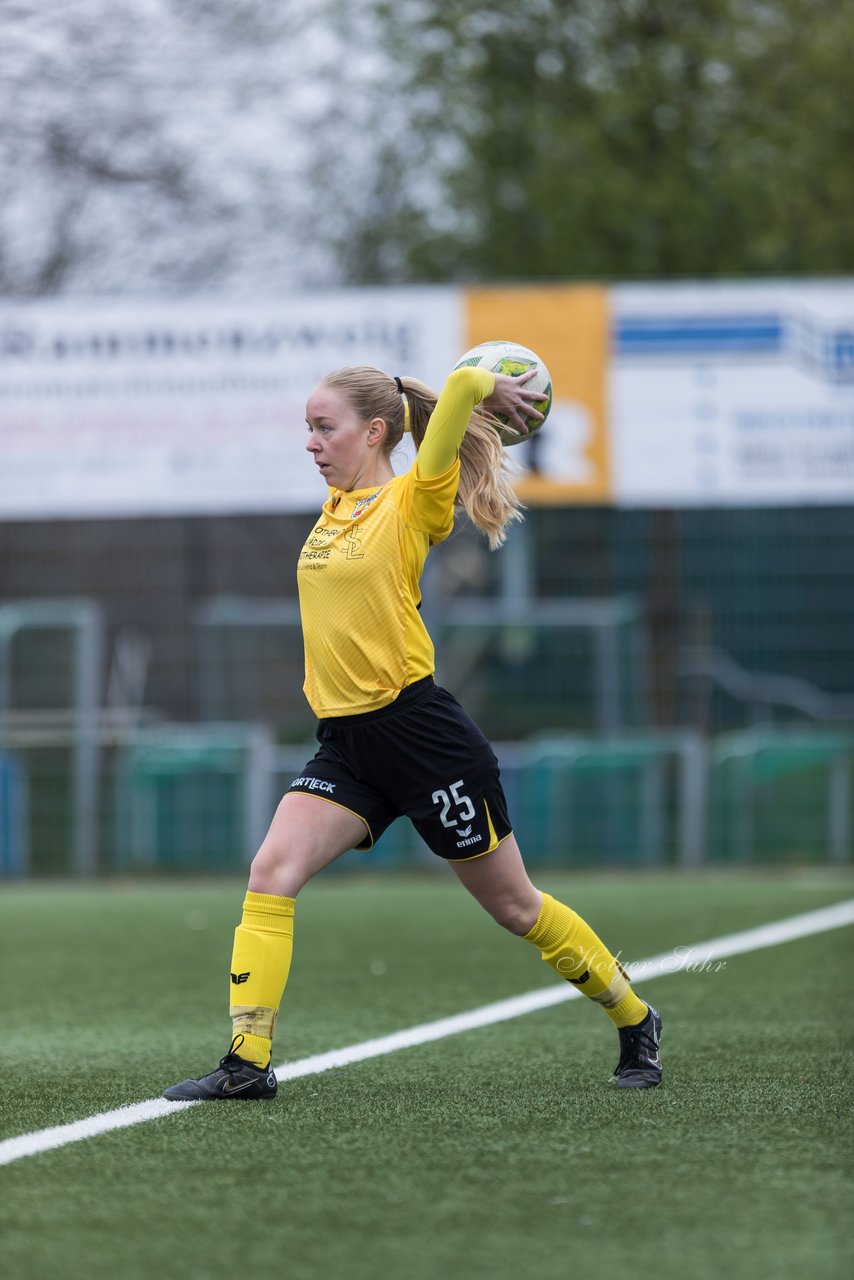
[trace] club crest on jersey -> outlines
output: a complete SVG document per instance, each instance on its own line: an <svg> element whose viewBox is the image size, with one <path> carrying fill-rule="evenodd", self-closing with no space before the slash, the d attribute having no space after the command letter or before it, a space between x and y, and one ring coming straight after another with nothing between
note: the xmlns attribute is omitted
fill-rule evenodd
<svg viewBox="0 0 854 1280"><path fill-rule="evenodd" d="M379 497L380 490L366 497L358 499L354 506L352 515L355 520L367 507Z"/></svg>

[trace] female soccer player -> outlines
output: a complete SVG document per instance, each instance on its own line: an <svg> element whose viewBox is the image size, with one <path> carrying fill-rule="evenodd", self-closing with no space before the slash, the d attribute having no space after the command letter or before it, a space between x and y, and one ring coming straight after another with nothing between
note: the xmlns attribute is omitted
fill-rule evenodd
<svg viewBox="0 0 854 1280"><path fill-rule="evenodd" d="M531 884L510 825L496 757L482 733L448 692L434 684L434 649L419 612L420 578L429 548L450 535L458 502L497 549L510 522L521 517L492 415L501 412L522 433L536 396L525 388L533 370L514 378L468 367L451 372L440 397L416 379L392 377L371 367L351 367L331 373L314 389L307 403L308 450L330 490L300 555L297 575L305 648L305 694L318 719L319 750L286 792L252 864L241 922L236 929L230 979L233 1043L217 1069L199 1079L184 1081L164 1091L170 1101L274 1098L278 1086L271 1064L271 1042L292 956L295 897L312 876L351 848L369 848L396 817L406 814L433 852L449 861L458 879L500 925L539 949L546 963L602 1007L619 1031L620 1055L614 1078L617 1088L655 1087L661 1079L659 1014L635 995L620 963L578 914ZM417 447L417 459L405 474L394 476L390 454L409 429Z"/></svg>

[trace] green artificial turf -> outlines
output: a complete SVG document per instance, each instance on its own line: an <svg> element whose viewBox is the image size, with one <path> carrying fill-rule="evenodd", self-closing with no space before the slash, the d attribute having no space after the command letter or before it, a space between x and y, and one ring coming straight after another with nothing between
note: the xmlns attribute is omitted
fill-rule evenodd
<svg viewBox="0 0 854 1280"><path fill-rule="evenodd" d="M828 1280L851 1273L845 1225L851 1197L851 928L728 959L725 966L638 983L664 1014L665 1084L658 1090L624 1094L608 1086L617 1038L602 1012L583 1000L283 1085L275 1103L211 1104L21 1160L0 1170L3 1275L12 1280L49 1277L186 1280L279 1273L299 1280L460 1277L619 1275L634 1267L664 1280L734 1277ZM228 1043L226 975L242 885L177 883L169 886L15 887L0 900L4 1069L0 1137L23 1133L151 1097L177 1078L210 1070ZM348 878L337 874L308 887L298 906L296 954L276 1044L275 1063L345 1045L557 981L532 948L498 930L449 877ZM854 896L854 879L813 873L721 876L543 877L542 886L571 902L628 961Z"/></svg>

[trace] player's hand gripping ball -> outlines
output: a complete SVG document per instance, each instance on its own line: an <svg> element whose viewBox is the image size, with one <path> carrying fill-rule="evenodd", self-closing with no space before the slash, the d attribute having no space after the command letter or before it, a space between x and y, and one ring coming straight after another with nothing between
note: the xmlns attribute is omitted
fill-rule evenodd
<svg viewBox="0 0 854 1280"><path fill-rule="evenodd" d="M503 340L495 340L482 343L469 350L457 362L454 368L473 367L482 367L494 372L515 377L529 369L536 368L537 374L525 384L526 389L541 393L541 398L534 402L534 408L543 415L542 421L531 418L527 419L528 433L523 435L508 425L508 419L502 414L494 415L506 425L499 433L504 444L511 445L530 439L542 426L551 408L553 394L550 374L544 363L533 351L515 342Z"/></svg>

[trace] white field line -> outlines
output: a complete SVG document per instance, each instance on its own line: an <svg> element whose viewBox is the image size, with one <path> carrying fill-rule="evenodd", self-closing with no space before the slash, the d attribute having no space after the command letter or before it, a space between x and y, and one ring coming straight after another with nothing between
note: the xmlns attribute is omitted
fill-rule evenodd
<svg viewBox="0 0 854 1280"><path fill-rule="evenodd" d="M276 1075L281 1082L348 1065L510 1019L580 997L578 989L568 984L558 984L493 1003L472 1010L276 1067ZM697 970L716 961L848 925L854 923L854 898L832 906L671 951L627 965L633 977L646 980L684 970ZM159 1097L99 1114L83 1120L17 1136L0 1142L0 1165L10 1164L27 1156L54 1149L108 1132L179 1112L200 1105L196 1102L170 1102Z"/></svg>

